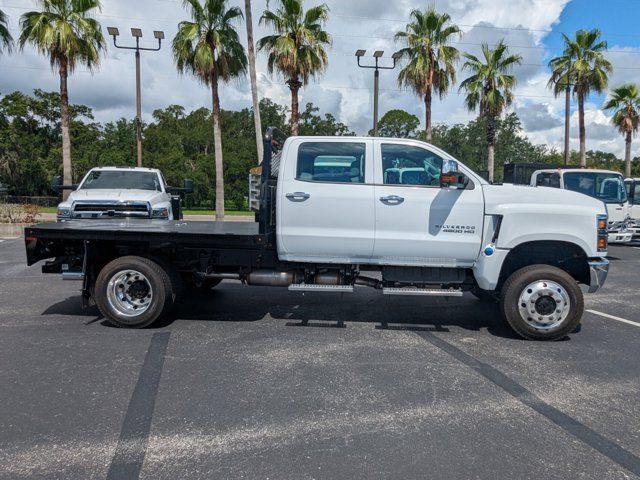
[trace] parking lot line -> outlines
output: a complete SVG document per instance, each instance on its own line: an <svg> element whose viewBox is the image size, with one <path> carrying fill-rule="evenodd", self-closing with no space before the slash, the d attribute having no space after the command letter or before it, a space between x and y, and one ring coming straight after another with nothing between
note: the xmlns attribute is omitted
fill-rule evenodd
<svg viewBox="0 0 640 480"><path fill-rule="evenodd" d="M632 325L638 327L640 327L640 323L605 313L594 310L587 309L586 311L593 314L597 315L614 320L624 323Z"/></svg>
<svg viewBox="0 0 640 480"><path fill-rule="evenodd" d="M433 333L427 332L418 332L417 335L454 358L505 391L523 404L545 417L556 425L616 463L637 475L640 476L640 458L608 438L551 405L494 367L477 359Z"/></svg>

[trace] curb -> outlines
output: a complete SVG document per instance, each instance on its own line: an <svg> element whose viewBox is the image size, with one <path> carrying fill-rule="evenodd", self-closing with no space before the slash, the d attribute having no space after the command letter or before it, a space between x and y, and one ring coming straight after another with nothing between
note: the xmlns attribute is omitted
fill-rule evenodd
<svg viewBox="0 0 640 480"><path fill-rule="evenodd" d="M21 223L15 224L4 223L0 223L0 238L18 238L24 236L24 228L32 224L25 224Z"/></svg>

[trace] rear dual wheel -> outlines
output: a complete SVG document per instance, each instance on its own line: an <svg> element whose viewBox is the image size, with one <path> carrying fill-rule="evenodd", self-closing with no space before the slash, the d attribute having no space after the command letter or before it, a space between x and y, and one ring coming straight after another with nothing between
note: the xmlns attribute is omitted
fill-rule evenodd
<svg viewBox="0 0 640 480"><path fill-rule="evenodd" d="M150 325L156 320L168 312L173 305L175 299L174 288L171 277L160 264L147 258L135 256L124 256L116 259L107 264L99 273L95 285L94 298L99 309L108 321L114 325L121 327L136 328L143 328Z"/></svg>
<svg viewBox="0 0 640 480"><path fill-rule="evenodd" d="M547 265L532 265L521 269L513 273L507 280L502 288L500 302L503 315L505 319L514 331L524 338L535 340L556 340L564 338L578 326L584 311L583 295L577 282L566 272L558 268Z"/></svg>

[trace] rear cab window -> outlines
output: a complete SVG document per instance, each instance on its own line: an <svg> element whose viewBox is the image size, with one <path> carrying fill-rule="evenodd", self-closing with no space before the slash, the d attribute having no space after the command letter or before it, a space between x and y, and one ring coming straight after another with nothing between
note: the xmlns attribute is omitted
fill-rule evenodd
<svg viewBox="0 0 640 480"><path fill-rule="evenodd" d="M366 144L362 142L306 142L299 144L296 168L296 179L303 181L334 183L344 183L361 184L365 183L366 153Z"/></svg>

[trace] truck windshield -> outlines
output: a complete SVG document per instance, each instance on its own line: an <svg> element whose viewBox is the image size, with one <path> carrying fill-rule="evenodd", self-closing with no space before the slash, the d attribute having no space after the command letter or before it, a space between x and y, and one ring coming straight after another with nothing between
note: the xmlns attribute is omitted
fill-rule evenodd
<svg viewBox="0 0 640 480"><path fill-rule="evenodd" d="M89 173L89 174L79 189L135 189L142 190L161 191L160 183L157 174L153 172L125 171L103 170L97 170Z"/></svg>
<svg viewBox="0 0 640 480"><path fill-rule="evenodd" d="M564 181L566 189L585 194L601 200L606 203L623 203L627 201L627 195L623 179L620 174L610 173L586 172L569 172L564 174Z"/></svg>

